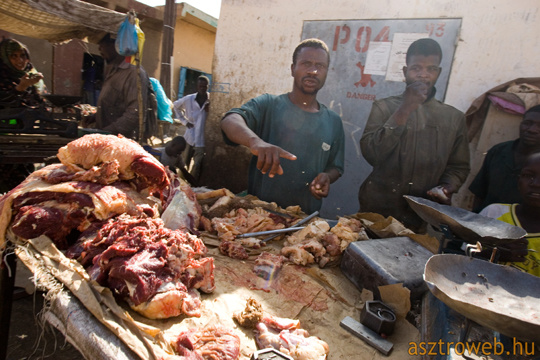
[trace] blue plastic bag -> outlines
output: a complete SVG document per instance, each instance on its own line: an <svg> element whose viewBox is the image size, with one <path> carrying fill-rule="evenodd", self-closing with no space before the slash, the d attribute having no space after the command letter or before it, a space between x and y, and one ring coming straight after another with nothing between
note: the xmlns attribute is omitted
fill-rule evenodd
<svg viewBox="0 0 540 360"><path fill-rule="evenodd" d="M128 16L122 23L119 28L115 44L116 49L119 54L123 56L130 56L135 55L138 51L138 36L137 31L135 25L131 23Z"/></svg>
<svg viewBox="0 0 540 360"><path fill-rule="evenodd" d="M159 81L157 79L150 77L149 79L153 89L156 96L157 104L157 115L158 119L162 121L166 121L173 124L172 113L172 108L173 104L171 100L167 97L163 88Z"/></svg>

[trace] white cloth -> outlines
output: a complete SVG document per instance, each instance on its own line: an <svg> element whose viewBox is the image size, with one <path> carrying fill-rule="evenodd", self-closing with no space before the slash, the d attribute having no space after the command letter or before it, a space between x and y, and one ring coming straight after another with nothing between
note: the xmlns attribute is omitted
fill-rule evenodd
<svg viewBox="0 0 540 360"><path fill-rule="evenodd" d="M492 218L497 219L500 217L504 214L509 212L512 205L508 204L504 204L496 203L497 204L493 204L489 205L482 210L479 214L488 217Z"/></svg>
<svg viewBox="0 0 540 360"><path fill-rule="evenodd" d="M205 124L208 113L204 109L204 103L202 108L196 101L197 92L183 97L175 101L174 106L175 116L181 121L183 125L190 123L194 125L192 128L187 128L184 137L188 144L195 147L205 147L204 130ZM207 94L208 98L209 100L209 94Z"/></svg>

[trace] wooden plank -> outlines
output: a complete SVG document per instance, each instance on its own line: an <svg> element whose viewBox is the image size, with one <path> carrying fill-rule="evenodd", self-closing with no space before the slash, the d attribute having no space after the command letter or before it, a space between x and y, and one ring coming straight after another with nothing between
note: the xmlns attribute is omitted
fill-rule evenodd
<svg viewBox="0 0 540 360"><path fill-rule="evenodd" d="M56 162L59 160L54 160L59 148L74 140L74 139L51 135L29 135L21 134L19 135L0 135L0 163L5 164L38 163L49 162L51 161Z"/></svg>

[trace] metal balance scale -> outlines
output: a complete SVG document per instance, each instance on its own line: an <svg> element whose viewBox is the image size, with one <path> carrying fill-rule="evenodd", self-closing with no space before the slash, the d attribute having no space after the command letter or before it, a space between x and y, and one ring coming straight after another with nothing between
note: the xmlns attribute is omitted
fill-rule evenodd
<svg viewBox="0 0 540 360"><path fill-rule="evenodd" d="M525 341L540 342L540 278L508 266L494 263L497 250L510 242L522 240L527 233L521 228L459 208L439 204L426 199L410 196L405 197L412 209L425 221L444 234L440 249L443 253L445 241L449 239L453 241L460 240L468 243L468 256L455 254L438 254L431 257L425 265L424 279L431 293L449 307L467 318L461 337L462 342L467 338L471 326L476 323L499 333ZM479 243L484 248L492 249L491 261L471 257Z"/></svg>

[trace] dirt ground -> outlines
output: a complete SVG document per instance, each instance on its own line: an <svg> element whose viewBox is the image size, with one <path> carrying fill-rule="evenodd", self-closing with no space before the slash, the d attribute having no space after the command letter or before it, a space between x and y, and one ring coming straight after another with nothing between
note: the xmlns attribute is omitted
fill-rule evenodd
<svg viewBox="0 0 540 360"><path fill-rule="evenodd" d="M80 360L84 358L77 349L67 342L62 334L48 323L40 321L39 314L43 307L44 302L43 293L39 291L34 291L33 285L28 279L32 274L18 261L17 268L16 287L12 307L9 336L7 354L6 360L31 360L43 359L66 360ZM34 293L31 294L27 293L26 288Z"/></svg>

